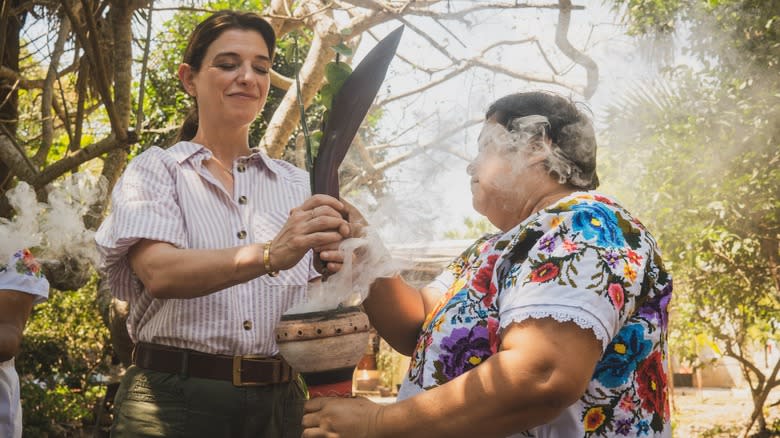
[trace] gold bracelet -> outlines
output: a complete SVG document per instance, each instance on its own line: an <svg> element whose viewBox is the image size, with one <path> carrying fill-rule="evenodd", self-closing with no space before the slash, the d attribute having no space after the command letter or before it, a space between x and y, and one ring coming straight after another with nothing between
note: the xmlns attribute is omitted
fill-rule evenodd
<svg viewBox="0 0 780 438"><path fill-rule="evenodd" d="M272 241L268 241L264 243L263 252L263 262L266 273L269 277L274 277L278 276L279 272L272 269L270 261L270 253L271 245Z"/></svg>

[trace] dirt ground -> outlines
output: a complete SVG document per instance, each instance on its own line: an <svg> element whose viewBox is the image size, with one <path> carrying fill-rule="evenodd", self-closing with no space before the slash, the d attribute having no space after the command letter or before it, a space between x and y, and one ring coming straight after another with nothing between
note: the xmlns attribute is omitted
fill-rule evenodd
<svg viewBox="0 0 780 438"><path fill-rule="evenodd" d="M741 437L752 412L752 403L749 389L725 389L705 388L700 392L695 388L675 388L673 400L673 412L674 438L681 438L695 437L712 438ZM780 423L780 407L775 406L769 410L767 420L770 425L774 422ZM776 390L768 400L777 401L780 391Z"/></svg>
<svg viewBox="0 0 780 438"><path fill-rule="evenodd" d="M696 388L683 387L675 389L673 400L673 438L724 438L741 437L752 412L752 403L749 390L745 389L728 389L706 388L699 392ZM780 407L776 406L769 411L767 418L768 424L775 422L780 426ZM384 404L395 402L395 397L367 396L373 401ZM776 389L770 397L770 401L777 401L780 397L780 389Z"/></svg>

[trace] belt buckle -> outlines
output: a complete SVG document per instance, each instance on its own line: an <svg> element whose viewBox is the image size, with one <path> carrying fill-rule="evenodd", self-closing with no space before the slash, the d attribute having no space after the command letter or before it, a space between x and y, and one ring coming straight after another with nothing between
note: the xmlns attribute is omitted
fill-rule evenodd
<svg viewBox="0 0 780 438"><path fill-rule="evenodd" d="M242 369L241 365L244 360L275 362L279 359L261 355L245 355L243 356L233 356L232 377L232 384L237 387L258 386L268 385L269 381L242 381ZM271 379L272 382L278 380L279 368L274 366L274 375Z"/></svg>

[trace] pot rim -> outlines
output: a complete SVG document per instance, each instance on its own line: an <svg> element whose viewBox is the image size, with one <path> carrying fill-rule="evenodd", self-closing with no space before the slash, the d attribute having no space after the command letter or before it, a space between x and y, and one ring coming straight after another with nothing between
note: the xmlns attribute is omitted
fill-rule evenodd
<svg viewBox="0 0 780 438"><path fill-rule="evenodd" d="M301 313L290 314L281 316L281 321L286 321L304 319L309 319L329 317L334 315L338 315L357 312L362 313L362 308L359 306L350 306L348 307L344 307L320 311Z"/></svg>

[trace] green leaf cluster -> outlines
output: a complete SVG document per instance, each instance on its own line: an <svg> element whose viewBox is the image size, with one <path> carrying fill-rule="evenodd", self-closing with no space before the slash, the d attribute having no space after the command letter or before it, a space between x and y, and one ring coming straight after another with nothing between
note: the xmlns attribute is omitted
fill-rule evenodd
<svg viewBox="0 0 780 438"><path fill-rule="evenodd" d="M107 374L110 361L110 343L108 330L104 324L95 301L96 293L97 275L86 286L76 291L63 292L52 291L49 300L35 307L24 333L22 351L15 363L20 376L24 421L24 435L29 437L68 436L88 425L95 424L94 409L106 390L101 378Z"/></svg>
<svg viewBox="0 0 780 438"><path fill-rule="evenodd" d="M761 408L767 400L762 396L776 381L764 374L752 353L763 349L768 341L780 342L780 147L780 78L777 74L779 37L777 30L778 1L757 2L751 0L687 1L688 11L679 14L691 25L693 34L686 49L701 60L702 67L679 66L669 69L656 85L638 87L611 108L607 118L609 128L602 142L602 173L609 191L619 193L622 200L641 217L658 239L676 281L670 324L670 344L675 356L700 366L696 336L700 333L716 341L723 353L739 360L753 392L759 427L766 430ZM706 11L710 16L698 15L693 11Z"/></svg>

